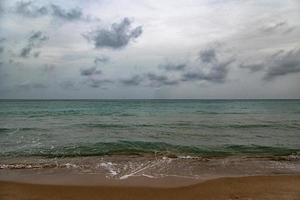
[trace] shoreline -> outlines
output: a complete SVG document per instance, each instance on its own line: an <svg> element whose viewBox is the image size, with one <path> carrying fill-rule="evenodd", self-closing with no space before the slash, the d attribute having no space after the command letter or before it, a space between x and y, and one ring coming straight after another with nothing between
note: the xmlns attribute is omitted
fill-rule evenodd
<svg viewBox="0 0 300 200"><path fill-rule="evenodd" d="M72 184L85 181L87 184L90 180L86 178L88 177L95 182L92 183L101 183L103 178L114 182L119 180L123 181L130 178L147 177L154 180L168 177L188 179L198 181L204 181L217 178L228 177L258 176L269 175L300 175L300 155L284 157L258 157L236 156L218 158L214 157L210 158L200 157L182 157L146 156L131 156L119 155L117 156L81 157L65 158L53 158L31 157L3 159L0 162L0 180L20 182L20 181L37 184L42 183L46 183L64 182L68 181Z"/></svg>
<svg viewBox="0 0 300 200"><path fill-rule="evenodd" d="M171 188L144 186L133 184L128 186L124 185L115 186L109 185L92 185L88 186L70 185L60 185L35 184L12 182L0 181L0 198L4 200L21 199L43 199L47 200L72 199L76 200L79 199L105 199L109 200L120 199L140 199L144 200L153 199L211 199L242 199L247 200L252 199L265 200L269 199L300 200L300 175L279 175L275 176L264 176L232 177L214 179L202 182L184 186ZM144 177L143 181L146 182L150 180ZM169 183L173 183L171 179Z"/></svg>

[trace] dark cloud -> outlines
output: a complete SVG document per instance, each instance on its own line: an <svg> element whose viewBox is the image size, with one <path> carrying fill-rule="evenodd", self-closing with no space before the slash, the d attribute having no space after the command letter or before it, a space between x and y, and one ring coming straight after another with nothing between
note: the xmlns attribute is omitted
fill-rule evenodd
<svg viewBox="0 0 300 200"><path fill-rule="evenodd" d="M148 86L152 87L171 86L180 84L182 82L199 81L199 80L211 82L216 83L225 83L226 79L229 72L229 66L236 60L232 58L228 58L224 61L220 61L218 57L216 49L211 48L201 51L199 54L199 59L196 60L201 62L198 64L202 67L195 69L192 71L188 71L189 67L192 67L185 64L175 64L159 65L160 68L166 71L178 71L181 78L175 79L163 74L152 73L148 73L140 75L136 75L131 77L127 79L124 79L120 81L123 85L132 86L137 86L142 84Z"/></svg>
<svg viewBox="0 0 300 200"><path fill-rule="evenodd" d="M168 63L170 64L162 65L159 67L167 71L181 71L185 69L186 65L187 64L174 64Z"/></svg>
<svg viewBox="0 0 300 200"><path fill-rule="evenodd" d="M128 45L130 41L131 41L139 37L142 33L142 26L139 26L132 29L131 27L131 23L132 23L128 18L124 18L120 23L113 23L109 29L105 29L101 28L84 35L83 36L89 41L93 42L96 49L97 48L106 48L117 49L122 48Z"/></svg>
<svg viewBox="0 0 300 200"><path fill-rule="evenodd" d="M83 76L88 76L97 75L102 73L101 70L100 70L96 68L98 67L94 66L89 68L83 69L80 70L80 74Z"/></svg>
<svg viewBox="0 0 300 200"><path fill-rule="evenodd" d="M242 64L238 67L245 69L248 69L249 71L254 73L255 72L261 71L264 67L263 63L259 63L257 64Z"/></svg>
<svg viewBox="0 0 300 200"><path fill-rule="evenodd" d="M217 60L216 55L216 50L212 48L208 48L210 49L207 49L200 51L199 55L199 59L200 58L202 62L206 63L210 63L215 61Z"/></svg>
<svg viewBox="0 0 300 200"><path fill-rule="evenodd" d="M166 85L175 85L179 84L179 81L177 80L170 80L167 76L163 75L158 75L153 73L149 73L145 75L150 82L150 86L158 87Z"/></svg>
<svg viewBox="0 0 300 200"><path fill-rule="evenodd" d="M153 73L148 73L140 75L135 75L127 79L124 79L120 81L123 85L128 86L137 86L142 84L143 83L148 86L153 87L159 87L169 85L176 85L180 83L180 81L178 80L172 80L166 76L164 75L160 75Z"/></svg>
<svg viewBox="0 0 300 200"><path fill-rule="evenodd" d="M140 85L143 81L144 80L142 76L138 75L135 75L130 78L121 80L120 82L125 85L128 86L136 86Z"/></svg>
<svg viewBox="0 0 300 200"><path fill-rule="evenodd" d="M97 56L94 61L95 64L97 65L101 63L107 63L109 61L109 57L108 57L104 55L99 55L101 56Z"/></svg>
<svg viewBox="0 0 300 200"><path fill-rule="evenodd" d="M272 32L281 28L287 25L287 22L285 21L282 21L275 23L261 28L262 31L265 32Z"/></svg>
<svg viewBox="0 0 300 200"><path fill-rule="evenodd" d="M73 8L68 10L64 9L59 6L55 4L53 4L42 6L38 6L32 1L20 1L16 3L15 8L15 12L23 16L28 17L34 18L44 16L52 16L52 17L67 21L83 20L87 19L87 18L83 16L82 10L79 8Z"/></svg>
<svg viewBox="0 0 300 200"><path fill-rule="evenodd" d="M53 72L56 68L56 65L50 64L45 64L42 69L43 71L49 73L49 72Z"/></svg>
<svg viewBox="0 0 300 200"><path fill-rule="evenodd" d="M39 6L34 5L32 1L26 1L28 2L21 1L19 2L17 2L15 6L15 9L18 14L28 17L38 17L47 15L49 12L47 7L43 6L37 7Z"/></svg>
<svg viewBox="0 0 300 200"><path fill-rule="evenodd" d="M295 27L291 27L287 29L283 32L283 34L287 34L290 33L295 30Z"/></svg>
<svg viewBox="0 0 300 200"><path fill-rule="evenodd" d="M191 81L202 80L210 82L219 83L224 83L228 74L229 68L228 70L228 66L234 61L226 61L228 62L219 63L210 68L208 72L202 72L204 71L196 72L190 72L183 74L182 81Z"/></svg>
<svg viewBox="0 0 300 200"><path fill-rule="evenodd" d="M18 85L17 86L18 89L26 90L33 89L44 89L49 87L46 84L38 82L24 82L26 83L22 83Z"/></svg>
<svg viewBox="0 0 300 200"><path fill-rule="evenodd" d="M284 76L289 74L298 73L300 72L300 49L295 49L288 51L280 50L276 52L271 55L264 58L261 62L254 64L242 64L241 63L240 68L247 69L251 72L262 72L264 73L263 80L268 81L270 81L281 76Z"/></svg>
<svg viewBox="0 0 300 200"><path fill-rule="evenodd" d="M200 51L199 56L200 62L201 60L200 66L202 67L197 70L198 71L184 73L182 77L182 81L194 81L201 80L216 83L224 83L227 77L229 70L229 65L236 60L231 58L224 61L220 61L217 56L217 52L215 48L210 48Z"/></svg>
<svg viewBox="0 0 300 200"><path fill-rule="evenodd" d="M75 8L68 10L63 9L57 5L51 4L52 11L52 15L55 17L65 20L70 21L76 20L80 20L81 19L83 15L81 9L77 8Z"/></svg>
<svg viewBox="0 0 300 200"><path fill-rule="evenodd" d="M42 89L49 87L45 84L41 83L33 83L32 86L32 88L41 89Z"/></svg>
<svg viewBox="0 0 300 200"><path fill-rule="evenodd" d="M33 49L33 48L38 47L45 41L48 40L48 37L44 35L41 31L36 31L38 32L33 32L28 39L27 44L26 46L21 49L20 56L24 58L28 57ZM40 53L38 52L37 52L33 54L34 57L38 57Z"/></svg>
<svg viewBox="0 0 300 200"><path fill-rule="evenodd" d="M67 81L63 81L59 83L59 85L62 89L67 90L77 90L77 89L74 82L70 80L65 80Z"/></svg>
<svg viewBox="0 0 300 200"><path fill-rule="evenodd" d="M266 67L266 72L264 78L264 80L270 81L278 77L283 76L290 74L299 73L300 71L300 49L295 49L297 50L293 50L286 52L284 52L280 51L279 53L272 55L272 59L268 59L264 64Z"/></svg>
<svg viewBox="0 0 300 200"><path fill-rule="evenodd" d="M0 16L3 14L4 10L2 3L1 1L0 3Z"/></svg>
<svg viewBox="0 0 300 200"><path fill-rule="evenodd" d="M36 58L38 58L39 57L41 52L36 52L32 55Z"/></svg>
<svg viewBox="0 0 300 200"><path fill-rule="evenodd" d="M0 46L0 53L1 55L4 51L4 47Z"/></svg>
<svg viewBox="0 0 300 200"><path fill-rule="evenodd" d="M0 54L2 54L3 53L5 48L4 47L3 45L2 47L2 43L6 41L6 39L4 38L0 38Z"/></svg>
<svg viewBox="0 0 300 200"><path fill-rule="evenodd" d="M275 33L280 33L287 34L291 32L295 29L295 27L291 27L287 21L281 20L283 21L278 21L278 22L266 25L260 28L260 30L261 32L266 34Z"/></svg>
<svg viewBox="0 0 300 200"><path fill-rule="evenodd" d="M48 39L48 37L44 35L43 34L41 31L36 31L38 32L33 32L33 34L29 37L29 41L31 42L35 42L37 41L39 42L44 41Z"/></svg>
<svg viewBox="0 0 300 200"><path fill-rule="evenodd" d="M93 88L97 88L102 87L110 83L113 83L113 81L108 79L88 79L86 82L88 86L92 87Z"/></svg>
<svg viewBox="0 0 300 200"><path fill-rule="evenodd" d="M22 48L22 49L20 53L20 56L24 58L28 57L32 49L32 47L30 46L29 46Z"/></svg>

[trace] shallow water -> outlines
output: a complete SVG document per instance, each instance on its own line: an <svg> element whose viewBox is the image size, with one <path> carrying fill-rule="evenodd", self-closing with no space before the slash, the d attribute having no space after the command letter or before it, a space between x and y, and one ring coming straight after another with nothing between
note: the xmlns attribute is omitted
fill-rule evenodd
<svg viewBox="0 0 300 200"><path fill-rule="evenodd" d="M205 180L223 177L250 176L257 175L275 175L282 174L299 175L300 171L300 156L270 157L240 157L232 156L226 157L208 158L185 156L175 158L147 155L141 156L115 155L109 156L58 158L26 157L26 159L22 158L8 158L1 161L0 168L0 180L16 180L14 181L26 180L30 181L44 177L44 179L51 176L58 177L56 176L70 177L80 175L99 175L107 179L116 180L123 180L134 177L145 177L155 179L167 177L172 177Z"/></svg>

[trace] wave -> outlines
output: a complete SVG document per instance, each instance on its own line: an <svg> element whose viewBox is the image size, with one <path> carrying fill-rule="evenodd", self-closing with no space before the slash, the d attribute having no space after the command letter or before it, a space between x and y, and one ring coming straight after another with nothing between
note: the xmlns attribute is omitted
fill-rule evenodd
<svg viewBox="0 0 300 200"><path fill-rule="evenodd" d="M42 131L40 132L45 131L48 129L38 128L0 128L0 135L1 133L8 134L6 133L10 134L15 133L21 131Z"/></svg>
<svg viewBox="0 0 300 200"><path fill-rule="evenodd" d="M282 128L291 129L295 129L299 130L300 129L300 125L298 124L280 124L276 123L266 124L200 124L189 122L175 122L177 123L157 124L151 124L145 123L137 124L131 123L125 124L103 123L91 123L75 124L71 126L74 126L92 128L124 128L145 127L150 127L177 128L197 128L202 129L200 128L219 129L225 129L229 128L236 129L241 129L262 128L280 129Z"/></svg>
<svg viewBox="0 0 300 200"><path fill-rule="evenodd" d="M11 131L11 129L9 128L0 128L0 133L3 133Z"/></svg>
<svg viewBox="0 0 300 200"><path fill-rule="evenodd" d="M84 123L82 124L76 124L72 126L76 126L80 127L97 128L123 128L140 127L161 127L164 125L156 124L120 124L106 123L108 124L102 123ZM167 126L166 124L165 126Z"/></svg>
<svg viewBox="0 0 300 200"><path fill-rule="evenodd" d="M118 124L114 124L106 123L108 124L102 123L86 123L82 124L75 124L74 126L84 127L93 128L128 128L128 125Z"/></svg>
<svg viewBox="0 0 300 200"><path fill-rule="evenodd" d="M130 141L119 141L115 142L104 142L88 144L82 144L44 148L37 148L25 149L18 151L8 152L0 154L0 156L32 156L55 157L72 157L91 156L114 155L135 155L154 154L170 156L180 156L184 155L203 156L219 156L242 155L270 155L279 156L290 155L299 152L300 149L279 147L252 145L227 145L216 147L205 147L191 146L177 145L160 142L131 141Z"/></svg>

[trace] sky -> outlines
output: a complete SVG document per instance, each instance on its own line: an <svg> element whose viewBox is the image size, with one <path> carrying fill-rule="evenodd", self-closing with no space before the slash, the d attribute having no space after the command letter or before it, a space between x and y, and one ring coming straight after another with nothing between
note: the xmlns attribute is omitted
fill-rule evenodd
<svg viewBox="0 0 300 200"><path fill-rule="evenodd" d="M108 99L188 98L210 99L261 98L300 98L300 0L145 0L98 0L48 1L44 0L26 1L0 0L0 98L19 99Z"/></svg>

